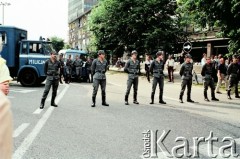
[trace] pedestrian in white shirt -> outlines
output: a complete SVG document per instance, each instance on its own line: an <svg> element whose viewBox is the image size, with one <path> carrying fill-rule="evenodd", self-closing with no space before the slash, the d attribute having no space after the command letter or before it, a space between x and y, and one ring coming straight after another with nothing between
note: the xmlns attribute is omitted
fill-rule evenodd
<svg viewBox="0 0 240 159"><path fill-rule="evenodd" d="M166 65L168 70L168 74L169 80L168 82L174 82L174 78L173 74L174 70L174 66L175 62L173 58L172 59L172 55L169 55L167 62L166 60Z"/></svg>
<svg viewBox="0 0 240 159"><path fill-rule="evenodd" d="M206 53L203 53L203 56L201 60L201 65L204 66L206 62L206 56L207 58Z"/></svg>

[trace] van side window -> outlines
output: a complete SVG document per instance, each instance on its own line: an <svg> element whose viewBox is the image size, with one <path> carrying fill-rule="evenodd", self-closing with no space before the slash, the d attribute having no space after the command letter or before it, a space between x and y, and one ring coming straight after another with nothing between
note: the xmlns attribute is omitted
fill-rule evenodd
<svg viewBox="0 0 240 159"><path fill-rule="evenodd" d="M27 47L27 43L26 42L22 44L22 54L27 54L27 50L28 52Z"/></svg>
<svg viewBox="0 0 240 159"><path fill-rule="evenodd" d="M5 44L7 44L7 36L5 32L0 32L0 53L2 51Z"/></svg>
<svg viewBox="0 0 240 159"><path fill-rule="evenodd" d="M6 32L0 32L0 44L5 45L3 44L7 44L7 36Z"/></svg>
<svg viewBox="0 0 240 159"><path fill-rule="evenodd" d="M41 43L37 43L31 42L29 44L29 53L32 54L42 54L43 53L41 47L42 49L42 47Z"/></svg>

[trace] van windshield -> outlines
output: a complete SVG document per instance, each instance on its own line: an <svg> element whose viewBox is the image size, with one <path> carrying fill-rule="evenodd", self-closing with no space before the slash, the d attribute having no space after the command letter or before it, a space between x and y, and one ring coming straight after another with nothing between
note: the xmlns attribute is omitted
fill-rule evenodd
<svg viewBox="0 0 240 159"><path fill-rule="evenodd" d="M49 54L54 50L52 44L48 42L46 43L41 44L43 45L44 54Z"/></svg>

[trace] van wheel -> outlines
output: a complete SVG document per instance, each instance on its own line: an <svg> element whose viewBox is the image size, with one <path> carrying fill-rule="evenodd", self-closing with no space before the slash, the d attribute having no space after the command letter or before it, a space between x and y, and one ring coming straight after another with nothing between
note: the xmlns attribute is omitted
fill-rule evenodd
<svg viewBox="0 0 240 159"><path fill-rule="evenodd" d="M29 70L24 70L20 75L20 80L19 80L22 86L28 87L36 85L37 81L37 76L35 72L36 71L31 70L27 69Z"/></svg>

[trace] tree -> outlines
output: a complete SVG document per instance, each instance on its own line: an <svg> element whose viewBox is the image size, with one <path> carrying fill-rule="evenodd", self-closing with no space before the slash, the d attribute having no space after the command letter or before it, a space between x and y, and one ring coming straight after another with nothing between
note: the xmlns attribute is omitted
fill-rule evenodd
<svg viewBox="0 0 240 159"><path fill-rule="evenodd" d="M200 27L205 27L206 25L211 26L219 27L221 29L221 33L222 37L230 38L229 45L230 54L231 53L235 53L239 51L240 51L240 11L239 13L240 7L240 1L238 0L178 0L178 4L184 17L188 15L190 15L189 17L193 19L188 21L190 22L195 21L197 25L202 26Z"/></svg>
<svg viewBox="0 0 240 159"><path fill-rule="evenodd" d="M56 52L60 52L59 51L64 48L64 39L56 37L56 36L52 37L50 39L51 43L52 41L53 48L54 48Z"/></svg>
<svg viewBox="0 0 240 159"><path fill-rule="evenodd" d="M147 52L151 53L161 48L162 49L172 48L172 45L178 42L183 35L182 29L179 25L179 21L176 17L175 11L177 7L176 3L171 0L147 0L103 0L99 2L97 7L92 10L90 18L90 28L93 33L95 40L95 45L99 48L107 50L112 50L116 53L120 55L122 54L125 47L126 47L130 50L135 49L141 54Z"/></svg>

